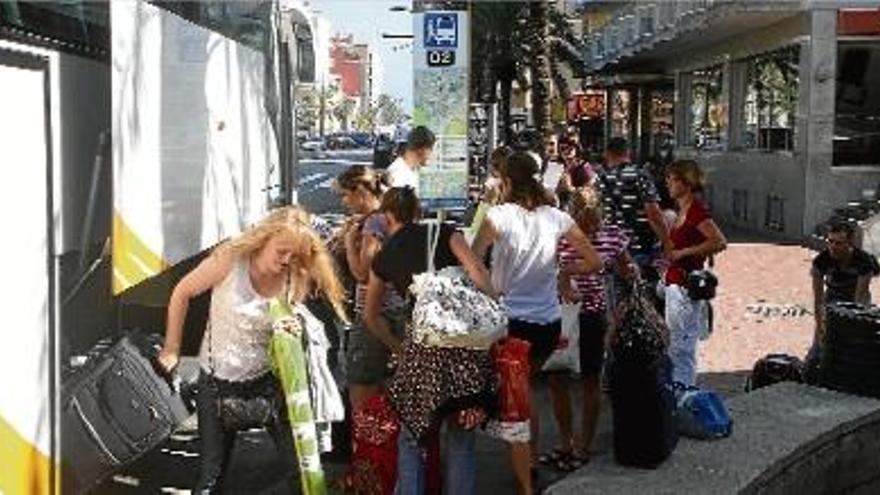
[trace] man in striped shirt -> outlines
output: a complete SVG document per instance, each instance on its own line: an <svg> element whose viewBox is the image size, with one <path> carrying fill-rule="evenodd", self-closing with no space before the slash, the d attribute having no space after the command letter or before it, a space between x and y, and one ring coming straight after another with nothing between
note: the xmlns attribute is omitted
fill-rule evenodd
<svg viewBox="0 0 880 495"><path fill-rule="evenodd" d="M654 180L644 167L631 162L628 143L624 138L616 137L609 141L606 152L606 163L597 169L596 187L602 196L604 204L604 223L617 225L624 230L631 240L629 251L642 272L644 280L656 284L659 280L658 264L662 262L661 251L665 252L670 249L669 231L659 205L660 198Z"/></svg>

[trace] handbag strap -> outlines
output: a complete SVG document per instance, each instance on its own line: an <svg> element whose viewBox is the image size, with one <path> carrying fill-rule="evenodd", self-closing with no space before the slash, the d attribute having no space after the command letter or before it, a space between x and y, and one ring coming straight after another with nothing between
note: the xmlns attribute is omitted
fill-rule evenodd
<svg viewBox="0 0 880 495"><path fill-rule="evenodd" d="M426 248L427 266L427 271L431 273L435 272L435 262L436 250L439 242L441 225L439 220L432 219L425 221L427 236Z"/></svg>

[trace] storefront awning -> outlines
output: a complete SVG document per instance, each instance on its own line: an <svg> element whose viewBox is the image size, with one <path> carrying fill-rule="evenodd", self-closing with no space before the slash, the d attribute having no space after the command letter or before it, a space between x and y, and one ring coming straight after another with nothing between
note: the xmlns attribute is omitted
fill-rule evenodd
<svg viewBox="0 0 880 495"><path fill-rule="evenodd" d="M680 57L697 46L706 47L746 32L774 24L801 12L803 7L797 2L762 2L719 0L642 2L620 9L607 25L591 35L587 41L584 57L588 73L599 74L618 73L622 71L653 72L661 71L665 61L673 57Z"/></svg>

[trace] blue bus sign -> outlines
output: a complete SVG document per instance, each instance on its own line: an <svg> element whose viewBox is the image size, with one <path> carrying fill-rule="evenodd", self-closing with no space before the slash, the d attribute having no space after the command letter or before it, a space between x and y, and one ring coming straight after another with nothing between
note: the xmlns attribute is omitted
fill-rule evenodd
<svg viewBox="0 0 880 495"><path fill-rule="evenodd" d="M426 13L424 17L424 48L457 48L458 44L458 17L456 13L445 12L443 13Z"/></svg>

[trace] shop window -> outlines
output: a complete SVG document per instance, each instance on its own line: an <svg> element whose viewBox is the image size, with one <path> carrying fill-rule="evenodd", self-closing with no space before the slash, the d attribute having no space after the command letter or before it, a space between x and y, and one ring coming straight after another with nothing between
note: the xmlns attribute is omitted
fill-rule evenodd
<svg viewBox="0 0 880 495"><path fill-rule="evenodd" d="M795 119L797 113L799 85L799 45L793 45L746 60L746 82L743 120L742 144L744 148L771 150L792 150L794 145Z"/></svg>
<svg viewBox="0 0 880 495"><path fill-rule="evenodd" d="M611 125L611 137L622 137L630 141L631 136L632 112L632 93L628 90L613 90L611 93L611 109L610 113Z"/></svg>
<svg viewBox="0 0 880 495"><path fill-rule="evenodd" d="M785 199L775 195L768 195L766 199L765 220L765 227L770 230L778 232L783 232L785 229L784 213Z"/></svg>
<svg viewBox="0 0 880 495"><path fill-rule="evenodd" d="M880 38L875 37L870 41L840 41L838 45L835 128L833 144L833 164L850 166L861 165L880 165Z"/></svg>
<svg viewBox="0 0 880 495"><path fill-rule="evenodd" d="M721 149L724 145L723 141L727 125L727 114L723 94L723 77L721 67L713 67L691 73L690 124L690 144L696 148L709 149Z"/></svg>
<svg viewBox="0 0 880 495"><path fill-rule="evenodd" d="M48 47L66 52L100 58L104 58L110 49L109 20L109 2L70 0L62 2L30 2L15 0L2 0L0 4L0 34L11 35L14 39L16 33L27 33L26 42ZM15 31L7 32L6 28L11 28Z"/></svg>
<svg viewBox="0 0 880 495"><path fill-rule="evenodd" d="M732 217L734 220L744 224L748 222L749 218L748 209L748 190L740 189L732 189Z"/></svg>
<svg viewBox="0 0 880 495"><path fill-rule="evenodd" d="M650 92L651 105L650 128L650 147L651 157L664 163L671 162L673 150L675 146L674 123L674 89L656 89Z"/></svg>

